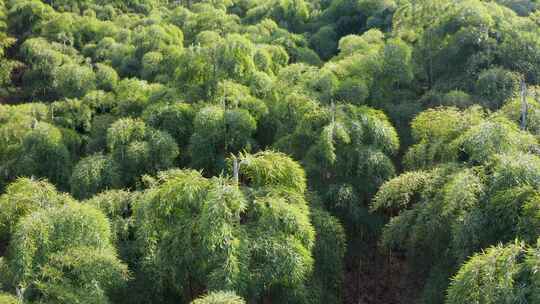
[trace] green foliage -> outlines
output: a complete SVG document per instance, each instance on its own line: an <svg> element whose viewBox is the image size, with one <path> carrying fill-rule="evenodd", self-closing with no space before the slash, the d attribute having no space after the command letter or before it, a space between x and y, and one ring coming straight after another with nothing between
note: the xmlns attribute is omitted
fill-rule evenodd
<svg viewBox="0 0 540 304"><path fill-rule="evenodd" d="M418 116L413 123L413 136L420 142L411 147L406 157L415 161L413 168L424 168L424 171L407 172L383 185L372 202L372 209L386 212L392 218L383 230L382 243L385 248L405 251L412 260L424 261L417 268L431 271L424 289L424 300L438 303L442 300L440 296L447 284L445 280L457 270L457 265L482 248L519 238L530 243L535 242L538 236L536 188L539 181L536 173L540 166L537 155L529 153L537 143L530 133L519 130L517 124L508 120L498 113L487 117L475 108L463 111L450 108L427 111ZM455 294L457 303L477 301L493 304L497 300L476 300L460 298L469 295L463 289ZM481 292L478 296L495 296ZM510 272L512 267L500 266ZM436 271L445 275L435 275Z"/></svg>
<svg viewBox="0 0 540 304"><path fill-rule="evenodd" d="M82 247L69 249L59 254L52 254L49 258L42 274L40 274L40 281L36 285L37 289L46 296L44 302L59 302L67 303L71 302L100 303L112 303L108 298L107 294L123 286L127 278L127 268L116 256L113 250L96 250L92 248ZM100 282L98 287L95 282Z"/></svg>
<svg viewBox="0 0 540 304"><path fill-rule="evenodd" d="M116 117L110 114L103 114L99 115L96 115L93 117L92 124L88 137L88 141L84 149L89 153L94 153L98 152L105 151L107 147L107 131L111 124L116 121Z"/></svg>
<svg viewBox="0 0 540 304"><path fill-rule="evenodd" d="M149 99L152 93L159 89L159 85L155 84L150 84L145 81L136 79L124 79L117 84L115 92L118 105L118 112L125 116L137 116L141 114L147 106L149 102Z"/></svg>
<svg viewBox="0 0 540 304"><path fill-rule="evenodd" d="M2 290L7 290L13 287L11 286L12 282L12 276L4 257L2 257L4 256L0 257L0 275L1 273L0 282L0 288L2 288ZM0 295L5 295L5 293L1 292L0 291Z"/></svg>
<svg viewBox="0 0 540 304"><path fill-rule="evenodd" d="M415 117L412 123L412 135L416 143L409 150L405 156L404 162L410 169L417 168L429 167L436 164L454 160L458 157L456 149L453 149L454 143L467 130L483 121L485 115L481 109L477 107L472 107L463 111L459 111L454 108L444 108L427 110ZM471 150L476 147L470 146ZM481 151L482 147L477 147ZM482 130L478 128L474 130Z"/></svg>
<svg viewBox="0 0 540 304"><path fill-rule="evenodd" d="M12 37L5 31L7 27L7 9L3 0L0 4L0 66L1 70L0 75L0 84L2 84L2 89L0 92L3 96L8 96L12 89L11 80L11 75L15 68L20 67L20 63L11 59L7 56L6 52L9 48L13 46L16 41L16 39Z"/></svg>
<svg viewBox="0 0 540 304"><path fill-rule="evenodd" d="M238 34L231 34L217 41L212 41L212 44L205 47L197 46L192 46L183 53L180 59L180 64L186 67L176 70L176 78L177 82L187 85L191 93L189 96L195 99L207 99L214 96L217 89L217 85L220 80L228 79L237 80L242 83L249 79L256 69L254 60L255 50L253 43L245 37Z"/></svg>
<svg viewBox="0 0 540 304"><path fill-rule="evenodd" d="M7 304L17 304L21 302L14 296L10 295L6 293L0 293L0 303Z"/></svg>
<svg viewBox="0 0 540 304"><path fill-rule="evenodd" d="M82 133L90 131L93 112L89 105L88 105L83 101L75 99L67 99L65 100L52 103L50 110L53 122L57 125L66 128L72 129Z"/></svg>
<svg viewBox="0 0 540 304"><path fill-rule="evenodd" d="M337 48L337 41L338 35L335 30L333 26L328 25L320 28L318 32L311 37L310 42L316 52L320 55L322 59L327 59L331 57Z"/></svg>
<svg viewBox="0 0 540 304"><path fill-rule="evenodd" d="M100 210L109 218L111 225L112 238L117 243L130 240L130 235L134 227L134 219L131 215L133 207L133 202L137 199L137 194L128 192L123 190L111 190L102 192L83 202Z"/></svg>
<svg viewBox="0 0 540 304"><path fill-rule="evenodd" d="M457 140L457 144L464 155L461 157L474 162L481 162L485 160L491 155L501 153L507 153L523 151L528 151L536 142L535 138L526 132L521 132L516 124L511 123L505 119L495 118L478 125L470 129Z"/></svg>
<svg viewBox="0 0 540 304"><path fill-rule="evenodd" d="M95 89L96 76L91 68L75 64L66 64L58 68L54 86L60 96L64 96L70 98L83 96L88 92Z"/></svg>
<svg viewBox="0 0 540 304"><path fill-rule="evenodd" d="M536 136L540 135L539 116L539 105L537 101L530 97L526 99L527 105L526 117L525 126L527 131ZM511 100L510 100L500 109L499 113L510 120L521 125L522 115L522 102L520 98L516 98Z"/></svg>
<svg viewBox="0 0 540 304"><path fill-rule="evenodd" d="M500 68L494 68L482 72L478 77L476 88L477 94L484 100L483 105L488 108L493 109L497 109L501 107L505 101L517 95L520 87L520 75Z"/></svg>
<svg viewBox="0 0 540 304"><path fill-rule="evenodd" d="M252 95L250 88L232 81L223 81L218 84L217 94L215 98L216 102L220 102L229 108L241 108L247 110L251 116L258 121L268 114L268 109L266 104L260 99Z"/></svg>
<svg viewBox="0 0 540 304"><path fill-rule="evenodd" d="M49 19L54 12L52 8L41 1L32 0L30 1L18 1L12 5L8 12L8 14L10 29L17 34L22 34L36 30L40 23L41 22Z"/></svg>
<svg viewBox="0 0 540 304"><path fill-rule="evenodd" d="M169 46L176 45L181 46L183 43L183 33L181 29L172 24L163 24L159 25L155 24L154 25L146 26L140 28L136 31L133 42L137 49L137 54L146 54L149 52L153 52L164 51Z"/></svg>
<svg viewBox="0 0 540 304"><path fill-rule="evenodd" d="M343 291L344 273L344 264L343 260L346 252L346 235L341 223L327 212L318 208L311 209L311 220L316 231L316 239L313 254L315 260L314 273L312 278L308 285L313 298L319 303L341 303Z"/></svg>
<svg viewBox="0 0 540 304"><path fill-rule="evenodd" d="M143 114L144 121L150 126L159 130L165 131L174 137L179 147L186 147L188 144L188 140L193 132L193 122L195 114L195 111L191 105L184 103L177 102L172 104L164 103L155 104L148 107Z"/></svg>
<svg viewBox="0 0 540 304"><path fill-rule="evenodd" d="M20 157L17 161L17 171L20 175L46 177L52 182L60 186L65 187L67 182L67 178L71 169L71 158L68 149L64 143L64 137L61 131L53 125L43 122L37 122L25 135L22 139L22 144L19 151Z"/></svg>
<svg viewBox="0 0 540 304"><path fill-rule="evenodd" d="M20 178L12 183L6 188L4 193L0 197L0 243L4 243L10 240L12 236L16 231L16 226L19 220L35 211L42 209L46 209L60 206L72 200L68 196L59 194L54 186L45 181L38 181L25 178Z"/></svg>
<svg viewBox="0 0 540 304"><path fill-rule="evenodd" d="M226 156L231 153L236 153L243 150L250 151L254 143L252 137L257 127L255 119L251 116L247 110L241 109L237 109L225 110L221 107L215 106L209 106L200 110L194 118L193 126L193 133L190 139L190 150L192 166L196 168L204 169L211 174L218 173L224 169Z"/></svg>
<svg viewBox="0 0 540 304"><path fill-rule="evenodd" d="M189 286L207 287L211 290L235 290L249 298L259 298L265 293L276 288L299 288L311 273L313 262L311 251L315 239L314 230L310 222L308 208L302 192L305 187L302 170L294 162L283 155L267 152L260 154L244 156L240 170L248 173L244 189L225 178L204 179L199 172L186 170L173 170L162 174L157 185L147 191L135 210L138 236L145 255L145 269L189 300L195 295L190 292ZM292 165L299 171L300 178L292 176L285 170ZM268 172L262 168L271 163L277 168ZM177 250L187 250L193 253L177 256Z"/></svg>
<svg viewBox="0 0 540 304"><path fill-rule="evenodd" d="M528 248L522 243L517 242L504 246L500 245L489 248L483 253L474 255L467 263L463 265L453 279L448 291L448 295L445 303L469 303L474 302L487 304L504 302L513 303L533 301L538 298L537 276L534 268L538 263L538 247Z"/></svg>
<svg viewBox="0 0 540 304"><path fill-rule="evenodd" d="M305 166L309 178L324 198L328 207L335 212L351 227L358 227L364 224L362 217L367 216L366 207L371 197L385 180L394 175L395 169L390 157L398 149L398 138L396 132L382 112L365 107L358 107L351 105L340 105L317 110L305 115L291 135L283 137L277 144L280 149L300 158Z"/></svg>
<svg viewBox="0 0 540 304"><path fill-rule="evenodd" d="M48 110L46 106L42 104L29 104L16 106L0 105L0 131L2 135L0 138L0 169L0 188L4 187L10 182L14 180L20 173L18 166L18 160L21 156L22 143L24 138L31 129L30 128L36 119L44 119L48 114Z"/></svg>
<svg viewBox="0 0 540 304"><path fill-rule="evenodd" d="M96 65L96 85L98 89L112 91L115 89L119 79L117 72L111 67L107 65L101 63Z"/></svg>
<svg viewBox="0 0 540 304"><path fill-rule="evenodd" d="M264 151L256 154L243 154L240 158L242 169L241 173L244 180L250 186L255 188L266 187L284 187L300 194L304 193L306 189L306 179L304 171L298 163L289 158L285 154L269 151Z"/></svg>
<svg viewBox="0 0 540 304"><path fill-rule="evenodd" d="M407 172L386 182L379 190L373 200L372 209L376 210L383 209L390 211L390 212L403 209L407 209L416 203L416 193L422 190L425 185L429 182L432 177L429 173L421 171L414 172Z"/></svg>
<svg viewBox="0 0 540 304"><path fill-rule="evenodd" d="M95 74L91 67L85 65L75 49L69 46L55 42L49 42L42 38L32 38L25 41L21 47L21 56L32 66L23 74L23 81L28 88L32 97L39 97L48 100L54 99L58 96L61 96L70 98L83 96L85 93L95 88Z"/></svg>
<svg viewBox="0 0 540 304"><path fill-rule="evenodd" d="M128 118L118 120L111 125L107 132L107 146L114 164L122 174L120 177L122 185L133 185L140 176L144 174L154 174L160 171L171 167L179 153L178 148L174 140L168 133L150 128L141 120L136 120ZM108 165L101 168L111 168L104 172L107 179L111 174L112 167ZM102 190L104 187L101 187L95 190ZM104 180L102 177L97 180ZM103 182L99 182L104 186Z"/></svg>
<svg viewBox="0 0 540 304"><path fill-rule="evenodd" d="M192 304L245 304L245 301L241 298L237 296L234 292L212 292L214 293L210 293L205 296L195 300L190 303Z"/></svg>
<svg viewBox="0 0 540 304"><path fill-rule="evenodd" d="M137 264L140 258L140 251L137 246L137 242L135 238L135 218L132 214L139 196L138 192L130 192L123 190L109 190L100 193L82 203L88 205L100 210L106 215L109 220L111 227L112 240L119 253L120 258L129 265L130 271L135 272L135 275L140 275L138 271ZM115 299L126 297L132 298L136 296L130 291L138 285L131 285L124 288L115 290Z"/></svg>
<svg viewBox="0 0 540 304"><path fill-rule="evenodd" d="M537 236L536 211L528 212L532 206L536 206L535 192L524 187L534 181L534 177L526 177L525 172L533 160L525 156L511 164L503 161L497 165L489 175L469 169L460 169L455 167L437 168L431 171L427 180L411 189L408 183L401 184L401 179L408 180L414 176L410 173L384 185L376 197L373 208L385 210L394 216L383 231L383 244L391 248L401 248L414 258L424 259L424 268L427 260L435 265L451 261L449 274L454 266L480 248L502 241L507 242L518 236L531 240ZM439 295L444 284L433 292ZM442 257L438 254L452 250Z"/></svg>
<svg viewBox="0 0 540 304"><path fill-rule="evenodd" d="M441 101L442 105L447 106L454 106L458 108L463 109L470 107L473 103L473 101L470 95L462 91L457 90L453 90L443 95Z"/></svg>
<svg viewBox="0 0 540 304"><path fill-rule="evenodd" d="M533 244L540 234L540 183L538 95L540 91L540 10L536 0L383 0L199 0L177 1L149 0L0 0L0 256L1 288L29 303L158 303L253 302L290 304L360 302L360 290L374 291L361 297L391 302L443 303L447 288L462 263L468 260L449 291L448 301L497 303L538 302ZM492 258L512 246L489 248L517 240L520 254L491 269ZM127 269L116 256L116 250L135 278L126 285ZM85 201L82 207L56 188ZM382 279L364 278L369 272ZM504 280L488 281L507 274Z"/></svg>
<svg viewBox="0 0 540 304"><path fill-rule="evenodd" d="M99 211L91 207L81 205L77 203L71 203L58 208L42 209L21 220L11 243L8 257L15 281L22 291L24 298L33 301L56 302L64 303L78 301L93 303L110 303L108 293L115 288L123 284L127 277L127 267L119 261L111 244L111 234L109 224L105 216Z"/></svg>
<svg viewBox="0 0 540 304"><path fill-rule="evenodd" d="M71 193L78 198L88 198L93 195L109 188L113 188L119 185L120 179L119 169L110 157L99 154L95 154L81 159L74 168L70 181L71 189Z"/></svg>

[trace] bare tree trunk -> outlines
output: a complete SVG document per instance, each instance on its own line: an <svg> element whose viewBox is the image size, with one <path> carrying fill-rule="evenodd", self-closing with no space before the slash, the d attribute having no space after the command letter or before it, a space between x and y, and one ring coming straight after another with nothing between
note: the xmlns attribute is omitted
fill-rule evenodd
<svg viewBox="0 0 540 304"><path fill-rule="evenodd" d="M521 120L520 118L521 124L520 123L521 130L526 130L527 120L528 104L526 99L527 97L527 90L526 85L524 79L522 79L521 82Z"/></svg>
<svg viewBox="0 0 540 304"><path fill-rule="evenodd" d="M233 177L234 181L238 186L239 182L239 163L237 158L235 157L237 156L233 156Z"/></svg>
<svg viewBox="0 0 540 304"><path fill-rule="evenodd" d="M20 302L20 303L24 303L24 298L25 288L20 286L16 288L16 295Z"/></svg>

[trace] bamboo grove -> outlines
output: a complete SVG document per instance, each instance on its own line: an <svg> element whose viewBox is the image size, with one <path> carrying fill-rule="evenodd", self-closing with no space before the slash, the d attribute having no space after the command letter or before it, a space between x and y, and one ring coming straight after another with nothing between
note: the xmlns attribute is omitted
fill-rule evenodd
<svg viewBox="0 0 540 304"><path fill-rule="evenodd" d="M501 304L540 304L540 2L531 0L0 0L0 304L169 304L344 303Z"/></svg>

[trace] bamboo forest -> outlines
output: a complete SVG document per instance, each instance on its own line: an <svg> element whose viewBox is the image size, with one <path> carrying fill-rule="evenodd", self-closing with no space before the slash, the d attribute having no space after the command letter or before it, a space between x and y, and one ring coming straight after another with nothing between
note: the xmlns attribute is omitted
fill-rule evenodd
<svg viewBox="0 0 540 304"><path fill-rule="evenodd" d="M0 0L0 304L540 304L540 0Z"/></svg>

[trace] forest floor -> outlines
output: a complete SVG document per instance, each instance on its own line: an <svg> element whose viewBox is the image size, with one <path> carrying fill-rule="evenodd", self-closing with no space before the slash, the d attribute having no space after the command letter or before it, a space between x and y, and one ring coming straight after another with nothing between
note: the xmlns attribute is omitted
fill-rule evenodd
<svg viewBox="0 0 540 304"><path fill-rule="evenodd" d="M344 304L411 304L415 303L418 296L417 291L421 290L417 282L407 279L410 278L405 259L400 256L393 256L382 254L375 244L369 244L360 258L357 256L353 258L350 254L346 263Z"/></svg>

